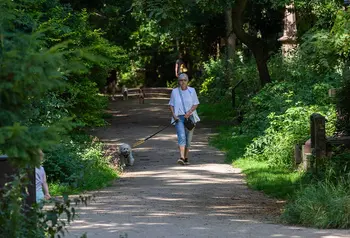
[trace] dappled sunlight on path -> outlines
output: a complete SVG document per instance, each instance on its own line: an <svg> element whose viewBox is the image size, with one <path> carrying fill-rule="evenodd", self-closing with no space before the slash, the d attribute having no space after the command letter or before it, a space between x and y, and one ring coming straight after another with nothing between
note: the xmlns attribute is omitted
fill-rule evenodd
<svg viewBox="0 0 350 238"><path fill-rule="evenodd" d="M248 189L240 171L227 164L223 163L225 154L208 145L208 137L213 131L202 123L195 130L190 166L180 166L175 163L178 157L175 131L173 127L168 128L160 134L134 149L135 160L135 166L127 169L120 180L116 181L113 186L95 192L96 200L86 207L80 207L78 211L80 216L69 229L71 238L88 231L88 237L126 237L130 238L139 237L276 237L349 237L347 231L321 231L317 230L283 226L274 224L284 202L265 197L262 193ZM131 144L151 134L170 123L169 113L166 100L146 100L146 104L141 105L134 101L123 102L118 101L111 104L111 111L110 127L97 129L92 133L111 146L124 142Z"/></svg>

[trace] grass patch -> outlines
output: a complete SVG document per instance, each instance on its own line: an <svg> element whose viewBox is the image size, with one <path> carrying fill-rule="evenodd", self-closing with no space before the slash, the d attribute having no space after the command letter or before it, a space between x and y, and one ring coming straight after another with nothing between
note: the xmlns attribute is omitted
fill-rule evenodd
<svg viewBox="0 0 350 238"><path fill-rule="evenodd" d="M213 104L205 103L201 103L199 109L198 107L198 112L199 116L206 120L213 121L230 121L235 115L235 110L233 110L231 104L229 103L217 103Z"/></svg>
<svg viewBox="0 0 350 238"><path fill-rule="evenodd" d="M249 187L263 192L270 196L282 199L286 199L294 195L295 191L299 188L303 177L303 173L297 172L292 172L289 170L283 168L269 167L267 162L261 161L255 161L247 158L243 158L234 162L234 166L241 168L243 173L246 174L246 179Z"/></svg>
<svg viewBox="0 0 350 238"><path fill-rule="evenodd" d="M226 152L226 163L232 163L236 167L241 168L243 173L246 175L248 186L254 189L262 191L268 195L281 199L285 199L294 194L296 190L300 187L301 181L303 177L303 173L295 172L283 168L273 167L269 167L268 163L264 161L257 161L246 158L243 157L246 148L252 141L249 136L239 135L235 135L235 131L233 127L224 126L217 128L218 134L211 139L211 144L222 151Z"/></svg>
<svg viewBox="0 0 350 238"><path fill-rule="evenodd" d="M117 173L113 174L108 178L104 177L98 179L101 180L94 183L94 179L90 180L89 181L90 184L95 183L91 186L81 187L74 187L70 185L54 182L48 184L50 193L53 196L61 196L66 194L71 195L75 195L80 194L87 191L95 190L110 186L111 186L114 180L118 178L118 177Z"/></svg>
<svg viewBox="0 0 350 238"><path fill-rule="evenodd" d="M226 161L227 163L231 163L236 160L240 158L244 155L245 149L246 146L251 142L251 138L247 136L238 135L234 135L234 131L232 127L226 126L222 126L217 128L217 130L218 134L210 139L210 144L214 146L222 151L226 152Z"/></svg>
<svg viewBox="0 0 350 238"><path fill-rule="evenodd" d="M348 181L344 181L340 183L336 184L327 181L323 181L315 184L312 184L300 190L295 197L295 200L287 204L286 208L282 216L282 220L288 223L301 224L305 226L309 226L321 228L350 228L350 185Z"/></svg>
<svg viewBox="0 0 350 238"><path fill-rule="evenodd" d="M78 194L82 192L78 189L68 185L57 183L53 183L55 182L47 184L49 185L49 189L51 196L60 196L66 194L72 195L74 194Z"/></svg>

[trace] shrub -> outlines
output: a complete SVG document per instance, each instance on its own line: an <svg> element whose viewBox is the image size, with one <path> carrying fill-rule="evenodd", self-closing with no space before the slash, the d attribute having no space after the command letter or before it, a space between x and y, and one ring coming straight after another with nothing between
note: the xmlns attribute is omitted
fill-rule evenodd
<svg viewBox="0 0 350 238"><path fill-rule="evenodd" d="M264 134L258 137L254 138L253 143L248 146L247 148L245 156L259 161L264 160L268 161L269 165L272 166L292 168L294 164L293 157L294 144L302 144L310 137L309 132L310 125L309 118L312 113L318 112L326 116L328 121L326 130L329 135L333 134L335 130L334 126L336 118L336 114L334 108L330 107L319 107L315 106L309 107L304 106L304 107L297 106L288 108L283 114L277 115L273 112L268 115L269 125Z"/></svg>
<svg viewBox="0 0 350 238"><path fill-rule="evenodd" d="M67 230L67 226L76 218L75 208L72 206L72 202L66 195L62 201L56 200L53 205L42 210L36 203L32 207L24 206L25 200L27 195L23 191L23 187L28 184L27 178L22 171L20 176L16 176L12 181L6 184L4 188L2 188L0 195L0 237L32 238L40 238L49 237L51 238L64 236ZM87 204L91 197L80 196L80 199L75 200L76 204L79 202Z"/></svg>
<svg viewBox="0 0 350 238"><path fill-rule="evenodd" d="M96 83L92 82L87 79L78 82L73 84L69 86L68 91L65 97L67 101L66 107L69 111L74 120L78 125L82 127L91 126L101 126L105 125L105 121L102 117L103 113L107 106L107 102L108 102L106 97L99 96L97 86L96 88Z"/></svg>
<svg viewBox="0 0 350 238"><path fill-rule="evenodd" d="M235 89L236 99L237 100L236 105L242 105L259 90L259 78L258 73L256 69L256 65L255 61L250 59L246 60L241 59L238 55L234 62L232 79L231 77L229 85L227 85L225 81L226 68L225 61L221 59L216 60L212 59L205 63L204 64L204 75L200 78L196 79L193 85L199 89L199 95L203 97L208 102L227 102L227 100L231 100L232 88L242 80L243 80L237 88ZM239 55L242 52L238 52Z"/></svg>
<svg viewBox="0 0 350 238"><path fill-rule="evenodd" d="M210 59L209 62L204 64L204 68L205 72L204 77L203 75L204 80L201 84L201 86L199 90L199 95L203 98L208 102L217 102L223 100L227 97L228 92L229 92L225 83L225 66L223 60L218 60Z"/></svg>
<svg viewBox="0 0 350 238"><path fill-rule="evenodd" d="M67 141L63 141L58 145L52 148L46 153L44 166L47 174L48 180L51 183L56 184L56 190L63 190L62 186L67 188L71 191L80 191L97 189L108 185L111 181L117 177L116 171L108 165L109 158L103 157L103 152L102 143L94 141L86 135L78 135Z"/></svg>
<svg viewBox="0 0 350 238"><path fill-rule="evenodd" d="M293 164L293 149L295 144L302 144L310 137L309 132L309 119L312 113L322 113L327 119L327 134L332 135L335 131L336 112L335 107L328 96L328 90L339 85L341 80L341 74L335 70L322 71L321 73L310 65L306 64L307 59L301 52L296 52L290 59L280 60L280 56L276 56L271 59L269 63L271 67L272 75L278 78L273 78L274 82L267 85L249 100L245 105L245 113L243 122L240 126L240 130L243 134L253 136L253 141L247 148L245 156L260 161L265 160L272 166L278 167L291 168Z"/></svg>
<svg viewBox="0 0 350 238"><path fill-rule="evenodd" d="M349 188L350 184L346 181L336 184L326 181L313 184L301 189L296 195L295 200L286 205L282 218L286 222L308 226L314 226L320 228L350 228L350 190Z"/></svg>

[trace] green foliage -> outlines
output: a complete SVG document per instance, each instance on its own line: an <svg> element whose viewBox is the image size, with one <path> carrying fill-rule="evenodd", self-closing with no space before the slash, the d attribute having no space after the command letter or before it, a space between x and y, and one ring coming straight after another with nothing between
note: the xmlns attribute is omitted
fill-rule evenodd
<svg viewBox="0 0 350 238"><path fill-rule="evenodd" d="M46 152L44 165L49 182L55 184L54 187L56 191L62 191L66 186L66 190L76 193L80 191L92 190L107 186L109 183L117 177L116 171L109 166L109 158L104 157L102 144L93 140L86 135L82 134L74 136L72 139L66 138L68 139L63 141L58 145L53 147Z"/></svg>
<svg viewBox="0 0 350 238"><path fill-rule="evenodd" d="M31 207L23 206L26 198L27 194L23 193L23 188L28 182L25 173L21 173L21 176L15 177L13 181L8 183L2 191L0 202L0 221L2 225L0 227L0 237L33 238L41 238L48 237L52 238L56 237L63 236L67 233L67 227L75 218L76 214L75 209L71 204L71 201L66 196L63 201L55 201L52 207L46 209L42 209L36 204ZM87 201L89 197L81 197L81 201Z"/></svg>
<svg viewBox="0 0 350 238"><path fill-rule="evenodd" d="M294 201L288 204L282 218L289 223L297 224L301 224L305 226L311 226L321 228L350 228L350 212L349 208L350 200L350 184L346 181L336 184L326 181L310 185L302 189L298 192Z"/></svg>
<svg viewBox="0 0 350 238"><path fill-rule="evenodd" d="M297 52L290 59L282 61L277 59L272 59L270 62L273 74L277 76L277 82L269 85L259 92L248 104L245 108L246 112L245 119L241 126L243 132L248 134L255 135L253 142L247 149L245 156L260 161L264 160L268 162L270 166L285 167L292 167L293 163L292 159L293 147L296 144L303 144L309 137L309 116L313 113L317 112L323 114L327 119L327 126L326 130L328 135L332 135L335 131L336 114L334 106L328 97L328 89L339 87L342 77L340 69L342 64L334 48L334 39L329 31L316 31L312 30L304 37L305 41ZM346 105L346 99L342 105Z"/></svg>
<svg viewBox="0 0 350 238"><path fill-rule="evenodd" d="M102 112L106 105L106 100L97 96L97 80L94 75L100 75L100 71L108 72L111 68L115 68L122 57L123 52L119 47L113 46L103 37L103 32L91 28L89 21L89 14L85 11L77 12L66 6L61 5L58 1L37 0L33 1L16 1L2 0L0 10L0 152L9 156L15 167L22 168L33 168L40 163L38 149L58 148L67 147L70 140L68 133L74 133L79 130L72 131L73 126L85 127L103 124ZM13 181L0 196L0 207L1 237L53 237L57 234L62 234L65 224L69 223L74 214L68 203L60 204L56 203L52 210L43 212L34 207L29 213L25 213L23 188L26 184L22 177L15 177ZM76 148L67 149L56 157L57 162L64 158L76 166L76 170L66 171L56 167L53 174L65 173L72 186L74 180L81 190L100 188L117 176L115 171L108 166L107 158L102 157L102 149L100 144L83 143L89 140L85 138L74 143ZM65 214L66 220L58 220L61 214ZM95 74L94 67L100 70ZM82 165L87 167L77 167Z"/></svg>
<svg viewBox="0 0 350 238"><path fill-rule="evenodd" d="M211 139L210 143L222 151L226 152L226 161L242 169L242 173L246 174L246 179L249 187L262 191L268 195L275 197L284 199L288 198L294 194L297 188L299 188L303 175L302 173L291 171L287 169L274 167L272 169L266 161L258 161L248 158L244 158L245 149L251 142L251 137L244 135L239 135L236 128L226 126L218 128L218 134Z"/></svg>
<svg viewBox="0 0 350 238"><path fill-rule="evenodd" d="M317 112L323 114L327 119L327 131L328 135L332 135L335 131L335 126L336 116L335 107L328 96L328 89L340 86L341 76L335 68L329 68L321 71L314 67L318 63L307 57L302 53L297 52L291 59L281 61L278 57L270 61L272 75L276 76L275 82L268 85L253 97L248 103L243 106L245 113L243 122L240 127L242 132L250 135L254 137L253 143L247 149L245 156L261 161L264 160L269 162L270 166L280 166L288 168L293 166L292 156L293 150L295 144L303 144L309 137L309 118L312 114ZM312 63L306 64L309 59Z"/></svg>
<svg viewBox="0 0 350 238"><path fill-rule="evenodd" d="M227 99L227 95L229 91L225 86L225 66L222 60L216 60L212 59L208 61L210 62L204 64L204 67L205 73L203 77L206 79L202 82L199 92L199 95L207 102L211 101L212 102L218 102L218 101Z"/></svg>
<svg viewBox="0 0 350 238"><path fill-rule="evenodd" d="M103 110L106 109L108 100L104 97L98 95L98 90L95 83L85 78L79 82L73 84L69 86L67 91L65 94L66 100L66 107L70 113L70 116L72 116L77 124L82 127L87 126L101 126L105 125L105 120L100 116L103 115Z"/></svg>
<svg viewBox="0 0 350 238"><path fill-rule="evenodd" d="M231 100L231 90L239 81L244 80L235 88L236 100L236 105L242 105L246 103L249 99L253 95L259 90L259 78L258 73L256 69L256 65L254 60L248 59L244 59L243 54L240 50L237 54L238 55L234 62L233 71L233 76L228 89L225 81L225 77L226 68L225 61L221 59L217 60L211 59L208 62L204 63L204 75L200 78L195 80L194 84L199 90L199 95L209 102L217 102Z"/></svg>
<svg viewBox="0 0 350 238"><path fill-rule="evenodd" d="M349 33L350 27L350 9L347 10L349 11L338 11L337 16L331 32L334 37L334 44L336 48L335 49L338 53L345 57L349 56L350 50L350 37L348 31Z"/></svg>
<svg viewBox="0 0 350 238"><path fill-rule="evenodd" d="M85 50L79 59L89 71L88 73L81 72L77 75L80 77L69 78L73 84L81 80L85 81L85 77L89 77L89 80L95 82L101 90L104 87L108 73L112 69L119 69L124 63L127 60L125 52L122 48L112 44L104 38L104 32L100 29L93 29L89 23L90 14L86 10L76 11L66 6L61 5L57 5L48 9L46 14L50 16L49 20L42 23L39 27L41 29L49 29L47 36L47 45L55 44L58 42L63 42L69 39L70 43L70 49L79 49L83 48Z"/></svg>
<svg viewBox="0 0 350 238"><path fill-rule="evenodd" d="M277 115L274 113L268 114L269 125L262 136L254 138L253 142L247 149L245 156L259 161L266 160L270 166L292 168L294 164L293 154L294 144L302 144L310 137L309 132L310 125L309 118L311 114L317 112L327 117L327 126L326 130L329 135L333 134L335 130L334 126L336 118L336 114L334 108L328 107L298 107L293 107L289 108L281 115Z"/></svg>
<svg viewBox="0 0 350 238"><path fill-rule="evenodd" d="M262 191L266 194L278 198L283 199L287 199L294 195L295 192L299 189L300 185L303 181L303 173L297 172L282 168L278 167L272 167L265 161L258 161L251 159L245 158L234 162L234 165L242 169L242 171L246 176L248 186L252 188L257 190Z"/></svg>
<svg viewBox="0 0 350 238"><path fill-rule="evenodd" d="M32 217L28 218L25 214L23 210L23 204L25 200L25 196L22 192L21 186L23 185L24 176L20 177L17 177L10 183L4 189L1 195L0 204L0 221L2 225L0 227L0 237L43 237L43 231L38 228L35 221L37 218L33 221Z"/></svg>
<svg viewBox="0 0 350 238"><path fill-rule="evenodd" d="M232 120L232 119L236 114L235 110L232 109L232 107L231 103L224 102L216 103L202 103L202 101L207 102L205 101L209 101L205 98L200 97L200 101L201 103L199 108L197 110L200 116L204 118L204 120L212 121L217 123L224 124Z"/></svg>
<svg viewBox="0 0 350 238"><path fill-rule="evenodd" d="M27 22L23 22L23 25L13 25L11 17L7 18L3 16L0 23L1 27L0 52L1 67L0 72L0 138L0 150L10 156L17 165L23 167L29 164L38 164L37 148L42 148L47 146L56 142L60 133L70 129L70 124L66 118L60 118L48 127L40 124L28 124L32 119L33 114L26 112L30 111L32 104L36 102L49 91L61 89L65 85L64 76L71 72L76 72L75 66L80 64L73 64L75 51L67 51L67 44L62 43L49 48L45 46L45 37L44 32L34 29L28 33L21 30ZM13 8L5 8L6 16L17 15L16 9L21 8L21 4L12 5ZM28 20L35 22L28 13ZM67 59L68 54L71 58Z"/></svg>
<svg viewBox="0 0 350 238"><path fill-rule="evenodd" d="M226 153L226 160L229 164L239 159L243 156L245 151L245 147L251 142L251 138L249 136L241 135L237 135L237 134L234 128L227 126L222 126L217 128L218 130L218 134L212 138L211 137L210 143Z"/></svg>

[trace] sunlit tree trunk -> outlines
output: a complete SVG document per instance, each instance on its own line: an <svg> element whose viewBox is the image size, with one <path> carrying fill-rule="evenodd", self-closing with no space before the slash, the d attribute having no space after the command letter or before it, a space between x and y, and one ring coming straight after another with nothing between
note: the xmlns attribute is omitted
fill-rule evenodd
<svg viewBox="0 0 350 238"><path fill-rule="evenodd" d="M236 36L234 32L233 33L232 13L232 8L228 8L225 13L226 31L226 83L228 88L232 83L233 79L233 63L235 54Z"/></svg>

